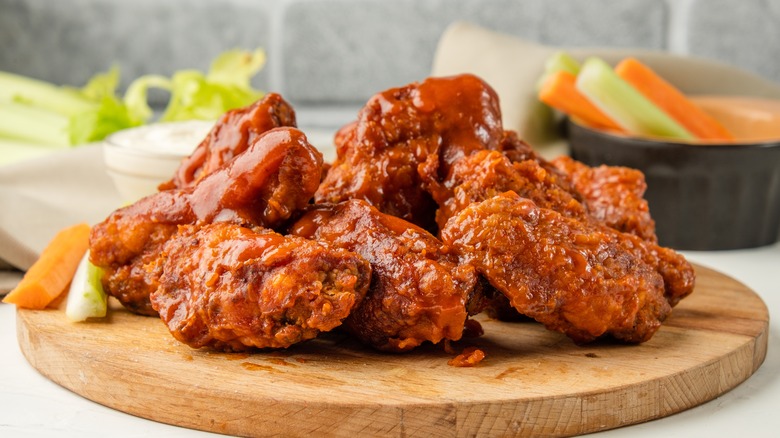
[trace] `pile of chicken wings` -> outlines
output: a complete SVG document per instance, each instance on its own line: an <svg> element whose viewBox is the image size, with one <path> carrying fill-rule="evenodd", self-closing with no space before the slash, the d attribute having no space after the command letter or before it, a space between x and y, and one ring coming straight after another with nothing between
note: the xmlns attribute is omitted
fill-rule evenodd
<svg viewBox="0 0 780 438"><path fill-rule="evenodd" d="M271 93L251 106L227 112L160 191L116 211L93 229L90 240L90 261L104 270L103 287L128 309L141 315L159 315L175 338L191 346L236 351L258 348L285 348L341 326L366 344L385 351L407 351L421 344L461 339L470 317L484 311L503 318L528 317L582 344L605 336L633 344L649 340L680 299L692 292L695 278L691 265L673 250L659 246L644 193L646 185L641 171L617 167L590 167L566 157L545 161L512 131L503 130L498 95L482 79L468 74L427 80L375 94L360 111L356 120L342 128L334 138L338 158L329 165L296 126L295 110L279 95Z"/></svg>

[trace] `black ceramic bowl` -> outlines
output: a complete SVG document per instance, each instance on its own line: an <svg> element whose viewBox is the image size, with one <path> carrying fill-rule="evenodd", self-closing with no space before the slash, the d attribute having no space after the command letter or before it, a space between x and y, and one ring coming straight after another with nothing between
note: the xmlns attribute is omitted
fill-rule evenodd
<svg viewBox="0 0 780 438"><path fill-rule="evenodd" d="M575 159L592 166L603 164L635 168L644 172L648 186L646 197L655 222L660 245L685 250L722 250L758 247L776 242L780 233L780 141L743 144L714 144L700 145L659 141L625 136L599 131L568 121L567 125L571 155Z"/></svg>

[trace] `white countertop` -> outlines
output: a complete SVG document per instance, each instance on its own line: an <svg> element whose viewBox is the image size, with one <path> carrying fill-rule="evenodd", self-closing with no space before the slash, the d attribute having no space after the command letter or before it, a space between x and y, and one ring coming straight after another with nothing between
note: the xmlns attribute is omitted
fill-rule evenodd
<svg viewBox="0 0 780 438"><path fill-rule="evenodd" d="M132 416L94 403L59 386L38 373L23 357L17 344L14 306L0 304L0 381L0 436L8 438L17 437L102 437L107 435L113 437L176 437L215 436L207 433L167 425ZM780 415L776 414L780 398L780 327L776 321L770 320L769 348L765 362L752 377L731 391L701 406L658 420L599 433L594 435L610 437L706 437L710 438L743 436L758 437L776 436L780 430ZM742 282L760 295L769 309L770 317L780 311L780 243L771 246L747 250L712 252L684 252L691 261L717 270Z"/></svg>

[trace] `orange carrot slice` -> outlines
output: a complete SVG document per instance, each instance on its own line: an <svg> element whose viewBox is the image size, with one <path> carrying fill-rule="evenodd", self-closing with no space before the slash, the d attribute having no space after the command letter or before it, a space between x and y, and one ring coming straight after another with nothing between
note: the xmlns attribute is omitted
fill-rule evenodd
<svg viewBox="0 0 780 438"><path fill-rule="evenodd" d="M576 78L573 74L561 70L550 75L543 83L538 94L539 99L546 104L582 122L591 127L610 129L618 131L624 131L616 123L595 106L576 89Z"/></svg>
<svg viewBox="0 0 780 438"><path fill-rule="evenodd" d="M88 247L90 227L86 224L79 224L60 231L42 252L39 258L28 270L19 284L3 299L3 303L10 303L22 308L33 309L44 309L65 291Z"/></svg>
<svg viewBox="0 0 780 438"><path fill-rule="evenodd" d="M700 108L675 87L661 77L646 65L634 58L625 58L615 68L616 74L624 80L632 85L649 100L655 104L697 138L704 140L726 140L733 139L732 134L719 122Z"/></svg>

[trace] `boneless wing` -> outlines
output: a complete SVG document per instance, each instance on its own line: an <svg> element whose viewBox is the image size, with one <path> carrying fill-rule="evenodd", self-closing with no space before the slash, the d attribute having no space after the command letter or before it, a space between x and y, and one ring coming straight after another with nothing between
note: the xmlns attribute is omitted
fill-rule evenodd
<svg viewBox="0 0 780 438"><path fill-rule="evenodd" d="M443 185L447 189L436 192L434 198L439 205L436 219L440 228L444 226L448 219L474 202L479 202L510 190L525 198L531 199L540 206L552 209L568 217L585 219L587 215L586 209L576 194L571 192L566 185L561 185L561 176L555 172L544 167L537 160L531 159L512 162L505 154L495 151L481 150L461 159L454 164Z"/></svg>
<svg viewBox="0 0 780 438"><path fill-rule="evenodd" d="M370 263L372 270L371 285L364 300L351 312L344 325L362 341L381 350L392 351L407 351L427 341L437 343L445 339L456 340L461 338L467 315L467 307L475 289L477 278L472 266L460 265L456 256L430 233L402 219L382 213L363 200L349 200L336 205L321 205L305 215L292 227L292 233L357 253Z"/></svg>
<svg viewBox="0 0 780 438"><path fill-rule="evenodd" d="M157 288L160 271L158 253L162 245L176 233L178 225L226 222L249 226L261 226L274 229L283 225L294 213L307 205L320 181L322 165L322 155L308 143L304 134L293 128L277 128L256 137L248 149L223 166L209 174L190 187L160 191L112 213L107 219L93 227L90 239L90 260L105 270L103 283L107 293L118 298L123 305L134 312L150 315L156 314L149 302L149 294Z"/></svg>
<svg viewBox="0 0 780 438"><path fill-rule="evenodd" d="M672 309L665 293L664 280L650 260L652 256L638 237L616 231L608 227L567 217L553 210L539 207L531 200L512 192L507 192L478 203L473 203L449 220L441 233L444 243L450 245L508 298L512 306L522 314L537 320L550 329L564 333L580 344L607 335L628 342L644 342L652 336Z"/></svg>
<svg viewBox="0 0 780 438"><path fill-rule="evenodd" d="M643 197L647 187L644 176L641 171L624 167L603 165L595 167L588 166L569 157L561 156L552 161L553 165L569 176L574 186L584 199L588 209L588 213L595 219L617 230L637 235L646 241L657 242L655 231L655 223L650 214L648 203Z"/></svg>
<svg viewBox="0 0 780 438"><path fill-rule="evenodd" d="M267 229L251 229L233 224L220 223L201 226L184 225L161 249L162 271L158 287L151 295L151 303L176 339L195 348L208 347L219 350L238 351L254 348L283 348L315 337L340 325L364 296L369 284L370 267L364 259L343 249L332 249L316 242L298 237L283 236Z"/></svg>
<svg viewBox="0 0 780 438"><path fill-rule="evenodd" d="M436 206L428 192L445 176L454 162L476 150L499 148L502 134L498 97L488 85L472 74L445 78L429 78L422 82L388 90L373 96L361 110L355 123L345 126L336 137L337 158L316 194L316 203L334 203L350 199L360 199L366 201L384 213L394 215L429 230L435 227L433 219Z"/></svg>
<svg viewBox="0 0 780 438"><path fill-rule="evenodd" d="M566 158L546 162L513 132L503 130L497 94L483 81L469 74L428 80L381 92L370 99L355 121L340 129L334 139L338 159L325 171L321 156L295 126L295 111L278 95L270 94L253 105L227 113L161 191L114 213L92 230L91 261L106 270L105 289L136 313L159 314L176 338L192 346L236 351L253 348L284 348L341 325L365 343L384 351L407 351L423 343L460 339L468 325L468 317L486 309L495 315L528 316L582 344L607 335L628 342L644 342L652 336L677 302L692 291L695 277L691 264L673 250L658 246L644 193L645 183L640 171L602 166L595 169Z"/></svg>
<svg viewBox="0 0 780 438"><path fill-rule="evenodd" d="M569 159L561 158L553 161L567 171L572 172L571 181L569 174L532 158L511 162L507 155L492 151L478 151L460 160L453 166L445 184L451 195L436 199L441 207L437 212L437 221L443 228L447 220L475 202L481 202L508 191L530 200L538 207L551 210L573 221L583 222L587 226L606 227L620 233L628 233L637 236L637 245L643 247L645 262L653 267L663 278L667 297L673 305L693 290L695 277L693 269L683 256L670 249L661 247L657 244L654 231L654 223L650 217L647 203L642 197L645 185L642 173L628 168L603 166L592 168ZM583 194L578 193L577 188L582 188ZM560 163L570 163L564 167Z"/></svg>
<svg viewBox="0 0 780 438"><path fill-rule="evenodd" d="M207 135L196 148L190 156L184 159L170 181L161 185L159 189L183 188L192 186L201 179L220 168L247 149L255 142L256 137L272 129L280 127L296 127L296 116L292 107L277 93L268 93L263 98L248 106L231 110L222 115Z"/></svg>

